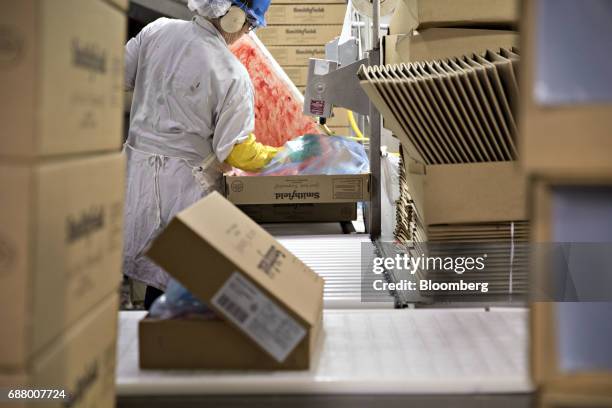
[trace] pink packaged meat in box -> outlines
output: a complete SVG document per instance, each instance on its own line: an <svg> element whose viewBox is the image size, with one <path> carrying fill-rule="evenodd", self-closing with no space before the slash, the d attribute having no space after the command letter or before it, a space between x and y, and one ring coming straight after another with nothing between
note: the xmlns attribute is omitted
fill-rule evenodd
<svg viewBox="0 0 612 408"><path fill-rule="evenodd" d="M264 46L252 32L232 45L231 50L247 69L252 80L255 92L255 135L261 143L278 147L282 146L288 141L305 134L320 133L317 125L313 118L303 114L303 98L298 90Z"/></svg>

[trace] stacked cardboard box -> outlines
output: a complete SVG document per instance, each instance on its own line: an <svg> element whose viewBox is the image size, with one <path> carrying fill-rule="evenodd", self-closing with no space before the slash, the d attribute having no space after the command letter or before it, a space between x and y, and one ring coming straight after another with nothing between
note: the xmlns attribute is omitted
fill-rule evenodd
<svg viewBox="0 0 612 408"><path fill-rule="evenodd" d="M518 36L514 30L517 26L520 0L400 0L390 23L389 31L390 35L384 38L385 44L385 60L386 64L438 59L454 57L470 53L480 53L487 49L508 48L517 46Z"/></svg>
<svg viewBox="0 0 612 408"><path fill-rule="evenodd" d="M513 161L517 159L515 106L518 98L518 35L513 29L517 22L518 2L510 0L490 1L466 0L455 1L433 0L406 0L399 3L390 25L390 35L383 38L385 66L363 69L359 74L363 88L382 114L385 124L401 141L405 168L402 177L396 237L403 242L425 238L431 248L457 254L456 244L482 244L482 251L492 250L489 266L492 292L522 294L526 292L526 274L521 254L515 253L515 248L527 239L525 232L528 217L523 200L526 186L524 178L515 168ZM426 273L434 281L453 281L457 276L433 271Z"/></svg>
<svg viewBox="0 0 612 408"><path fill-rule="evenodd" d="M538 297L532 305L531 324L532 377L539 390L538 406L550 408L565 407L612 407L612 332L610 325L612 310L607 283L611 269L609 263L592 263L594 259L609 251L609 244L612 240L612 139L609 134L612 123L612 85L608 74L612 68L612 60L607 56L593 65L584 60L584 50L595 50L607 43L611 34L610 3L603 1L588 2L539 0L526 3L523 16L524 38L522 47L526 56L526 63L521 72L522 89L528 90L521 95L520 161L532 181L530 202L533 218L533 237L537 247L558 248L571 242L571 252L564 252L565 262L553 264L548 251L539 251L532 272L536 289L550 291L551 285L559 285L569 278L575 283L575 292L582 300L571 299L565 302L557 295L547 299ZM594 304L585 289L604 291L606 295ZM574 258L586 247L592 250L587 261ZM559 49L552 49L550 45L554 38L554 43L567 45ZM571 34L564 31L566 26L572 26ZM588 276L588 285L584 286L584 276Z"/></svg>
<svg viewBox="0 0 612 408"><path fill-rule="evenodd" d="M432 165L419 165L403 152L405 162L400 182L400 198L398 205L396 240L414 246L416 256L426 253L433 257L449 257L472 256L476 254L487 254L485 275L457 275L437 270L419 271L419 277L440 283L474 279L489 282L489 291L476 297L491 299L506 299L504 295L511 294L521 298L527 293L527 245L529 234L528 213L526 203L527 182L525 178L515 167L514 162L502 162ZM435 300L466 300L465 295L451 292L424 293ZM406 200L409 204L403 209Z"/></svg>
<svg viewBox="0 0 612 408"><path fill-rule="evenodd" d="M303 92L307 84L308 68L308 59L313 58L325 59L325 45L340 35L347 7L345 0L315 0L310 3L304 2L291 2L287 0L272 3L267 15L268 27L262 29L257 32L258 36L298 88ZM346 134L349 125L345 109L336 109L332 118L328 120L328 126L339 132Z"/></svg>
<svg viewBox="0 0 612 408"><path fill-rule="evenodd" d="M0 115L6 134L0 141L0 292L0 324L8 335L0 336L0 389L63 388L71 406L114 407L114 351L118 301L117 294L121 273L124 178L124 160L119 152L122 138L123 86L123 48L126 24L125 1L65 0L54 2L28 0L15 3L4 9L0 19L6 38L0 69L0 86L8 103L3 105ZM67 401L60 399L52 406L63 406Z"/></svg>

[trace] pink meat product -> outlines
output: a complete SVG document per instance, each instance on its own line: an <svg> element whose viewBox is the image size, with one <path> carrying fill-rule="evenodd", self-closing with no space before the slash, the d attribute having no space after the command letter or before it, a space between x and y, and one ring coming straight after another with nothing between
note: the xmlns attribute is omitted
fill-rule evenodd
<svg viewBox="0 0 612 408"><path fill-rule="evenodd" d="M247 69L253 83L255 91L255 134L258 140L263 144L280 147L287 141L308 133L320 133L313 119L303 114L302 110L303 106L302 102L298 100L291 91L289 85L273 68L266 56L254 41L249 36L245 36L233 45L231 50Z"/></svg>

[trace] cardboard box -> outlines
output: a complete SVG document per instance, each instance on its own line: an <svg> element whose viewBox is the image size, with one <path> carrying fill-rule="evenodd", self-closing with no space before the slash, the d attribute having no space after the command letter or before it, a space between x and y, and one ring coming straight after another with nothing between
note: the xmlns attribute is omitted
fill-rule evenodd
<svg viewBox="0 0 612 408"><path fill-rule="evenodd" d="M257 30L257 37L267 46L288 45L292 46L313 45L324 47L324 45L340 35L342 30L342 25L304 25L304 21L293 25L282 25L270 26Z"/></svg>
<svg viewBox="0 0 612 408"><path fill-rule="evenodd" d="M129 0L103 0L106 1L113 6L117 7L122 10L125 11L127 11L129 7Z"/></svg>
<svg viewBox="0 0 612 408"><path fill-rule="evenodd" d="M211 307L224 321L207 321L189 322L142 320L140 327L141 367L152 368L305 369L309 368L315 342L322 323L323 289L324 281L269 234L218 193L213 193L178 215L152 245L147 255L185 286L196 296ZM202 345L215 343L215 348Z"/></svg>
<svg viewBox="0 0 612 408"><path fill-rule="evenodd" d="M444 27L515 27L518 23L520 8L520 0L400 0L390 22L390 34L406 34L417 28Z"/></svg>
<svg viewBox="0 0 612 408"><path fill-rule="evenodd" d="M6 7L0 15L0 26L4 27L0 72L0 86L3 90L4 103L0 112L4 137L0 139L0 156L32 157L119 149L122 143L123 119L124 65L123 60L126 31L126 16L118 10L99 0L69 0L58 2L23 0Z"/></svg>
<svg viewBox="0 0 612 408"><path fill-rule="evenodd" d="M121 278L123 230L124 182L124 159L122 154L117 153L72 160L46 163L34 166L10 164L0 164L0 200L2 207L0 214L0 319L4 332L11 336L0 336L0 370L14 370L27 365L31 357L63 332L69 326L88 313L93 306L118 288Z"/></svg>
<svg viewBox="0 0 612 408"><path fill-rule="evenodd" d="M307 2L300 2L300 3L305 5L318 4L342 4L346 5L348 1L344 0L315 0L317 1ZM274 1L274 4L277 5L283 4L286 5L294 5L298 2L287 0L281 0L279 1Z"/></svg>
<svg viewBox="0 0 612 408"><path fill-rule="evenodd" d="M334 116L327 118L326 124L331 128L347 128L350 126L348 121L347 110L343 108L336 108L333 110Z"/></svg>
<svg viewBox="0 0 612 408"><path fill-rule="evenodd" d="M612 399L612 372L600 370L584 370L569 372L562 371L559 361L559 345L556 322L557 318L556 311L559 303L538 301L531 303L530 318L530 326L531 342L530 347L531 377L537 387L546 391L553 407L588 407L609 406L601 402ZM549 244L555 240L553 213L553 189L557 186L609 188L612 184L612 176L605 171L597 175L590 175L586 178L579 175L559 175L546 180L537 178L531 187L531 216L533 220L532 240L537 243ZM532 262L532 287L538 290L543 287L550 288L550 283L546 281L550 266L544 252L538 252ZM584 339L583 343L585 348L592 347L585 333L581 333L580 339ZM584 201L580 200L581 218L585 218L589 214L585 210ZM607 306L605 302L589 304ZM586 242L582 236L575 241ZM576 303L571 305L583 305L589 302ZM602 218L603 230L606 225ZM598 242L597 238L589 242ZM552 276L558 276L555 271ZM594 228L589 224L588 229Z"/></svg>
<svg viewBox="0 0 612 408"><path fill-rule="evenodd" d="M363 201L368 201L370 194L370 174L360 174L358 175L340 175L336 176L326 175L298 176L256 176L252 177L236 176L225 176L226 196L230 201L236 204L283 204L306 203L345 203Z"/></svg>
<svg viewBox="0 0 612 408"><path fill-rule="evenodd" d="M253 220L259 223L326 222L349 222L357 219L357 203L341 203L339 204L305 204L249 205L239 206L239 208Z"/></svg>
<svg viewBox="0 0 612 408"><path fill-rule="evenodd" d="M26 370L14 373L0 372L0 389L64 390L67 397L71 395L72 399L56 399L42 404L44 407L111 408L115 406L115 376L117 325L119 299L117 295L113 295L100 302L85 316L64 332L52 345L36 358L32 365ZM7 403L10 408L40 407L42 402L31 400L30 401Z"/></svg>
<svg viewBox="0 0 612 408"><path fill-rule="evenodd" d="M269 46L267 48L279 64L285 66L308 66L310 58L325 59L325 48L322 46Z"/></svg>
<svg viewBox="0 0 612 408"><path fill-rule="evenodd" d="M333 126L335 127L330 127L330 130L335 133L334 134L342 136L353 136L352 129L349 127L344 126L346 127L339 126L341 127Z"/></svg>
<svg viewBox="0 0 612 408"><path fill-rule="evenodd" d="M426 174L425 165L415 160L411 157L407 155L405 149L402 158L402 163L404 167L404 181L406 184L406 188L413 202L417 213L414 218L421 218L424 216L425 206L425 196L424 187Z"/></svg>
<svg viewBox="0 0 612 408"><path fill-rule="evenodd" d="M223 320L198 321L182 320L158 320L146 318L139 323L140 368L145 369L198 369L241 370L300 370L309 368L314 355L318 352L322 324L315 324L304 341L300 342L283 363L277 362L244 334ZM216 347L204 347L211 342L215 342Z"/></svg>
<svg viewBox="0 0 612 408"><path fill-rule="evenodd" d="M414 34L400 35L393 35L384 37L384 52L385 64L397 64L410 62L439 60L476 53L482 53L488 49L495 50L502 48L510 48L519 46L519 34L514 31L473 29L443 28L431 28Z"/></svg>
<svg viewBox="0 0 612 408"><path fill-rule="evenodd" d="M523 37L521 49L524 53L521 75L521 89L527 90L521 94L519 144L521 163L527 173L548 177L554 177L560 173L587 174L609 173L612 171L612 138L609 133L612 126L612 105L608 103L589 103L541 106L535 99L535 83L537 63L544 53L537 51L538 24L536 18L536 9L540 1L527 2L524 11L522 31ZM586 59L585 64L589 63Z"/></svg>
<svg viewBox="0 0 612 408"><path fill-rule="evenodd" d="M566 391L561 390L556 392L551 392L544 390L539 394L538 408L607 408L612 406L612 396L603 396L575 393L569 393Z"/></svg>
<svg viewBox="0 0 612 408"><path fill-rule="evenodd" d="M298 67L287 67L286 65L283 69L296 86L306 86L308 82L308 76L309 68L308 66Z"/></svg>
<svg viewBox="0 0 612 408"><path fill-rule="evenodd" d="M278 5L273 2L266 14L266 20L269 25L302 24L316 24L320 25L335 24L343 24L347 8L346 4L296 4Z"/></svg>
<svg viewBox="0 0 612 408"><path fill-rule="evenodd" d="M527 206L527 179L519 170L514 162L493 162L489 163L459 164L426 166L426 175L424 181L424 217L428 225L443 224L508 221L522 221L528 219Z"/></svg>

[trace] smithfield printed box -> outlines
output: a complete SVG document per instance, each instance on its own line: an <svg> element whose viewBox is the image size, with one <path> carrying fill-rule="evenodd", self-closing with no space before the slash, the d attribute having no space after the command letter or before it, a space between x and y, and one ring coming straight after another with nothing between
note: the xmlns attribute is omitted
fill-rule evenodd
<svg viewBox="0 0 612 408"><path fill-rule="evenodd" d="M297 67L285 67L283 68L288 77L289 77L296 86L306 86L308 82L308 76L309 66L299 66Z"/></svg>
<svg viewBox="0 0 612 408"><path fill-rule="evenodd" d="M268 26L257 31L258 38L267 46L292 46L313 45L322 47L331 40L340 35L342 29L342 25L301 25L303 22L297 24L287 25Z"/></svg>
<svg viewBox="0 0 612 408"><path fill-rule="evenodd" d="M28 364L32 356L63 332L69 326L85 315L98 302L118 289L121 277L123 230L124 180L125 161L121 153L103 155L35 165L0 164L0 200L2 207L0 214L0 317L3 333L11 333L0 337L0 371L15 370Z"/></svg>
<svg viewBox="0 0 612 408"><path fill-rule="evenodd" d="M148 256L215 311L222 320L159 320L148 318L142 320L139 327L140 349L140 364L142 368L173 369L205 368L210 369L309 369L322 323L323 292L324 280L314 272L247 216L218 193L213 193L178 215L152 244Z"/></svg>
<svg viewBox="0 0 612 408"><path fill-rule="evenodd" d="M257 205L249 205L239 206L240 209L253 220L259 223L277 223L308 222L349 222L357 219L357 203L328 203L326 204L279 204Z"/></svg>
<svg viewBox="0 0 612 408"><path fill-rule="evenodd" d="M115 406L115 378L117 327L119 300L115 293L97 304L81 319L65 330L57 340L34 359L33 363L26 369L15 372L0 372L0 389L27 390L38 392L38 396L44 390L51 390L51 398L44 402L32 398L27 401L11 401L7 406L11 408L60 407L89 408L111 408Z"/></svg>
<svg viewBox="0 0 612 408"><path fill-rule="evenodd" d="M370 174L357 174L355 175L317 175L295 176L225 176L226 197L235 204L286 204L309 203L346 203L370 200Z"/></svg>
<svg viewBox="0 0 612 408"><path fill-rule="evenodd" d="M333 24L343 24L347 8L346 4L292 4L288 5L276 4L273 2L266 14L267 23L271 25L294 24L316 24L320 25Z"/></svg>
<svg viewBox="0 0 612 408"><path fill-rule="evenodd" d="M4 7L0 16L1 37L0 58L0 85L4 102L0 114L4 137L0 138L0 156L26 158L97 151L119 150L122 142L123 121L124 65L123 60L126 31L126 17L119 9L99 0L70 0L60 1L38 0L21 0Z"/></svg>
<svg viewBox="0 0 612 408"><path fill-rule="evenodd" d="M103 0L105 1L109 2L108 3L120 8L122 10L127 11L129 7L129 0Z"/></svg>
<svg viewBox="0 0 612 408"><path fill-rule="evenodd" d="M310 58L325 59L325 50L324 46L321 45L317 46L268 46L267 49L281 66L308 66Z"/></svg>

